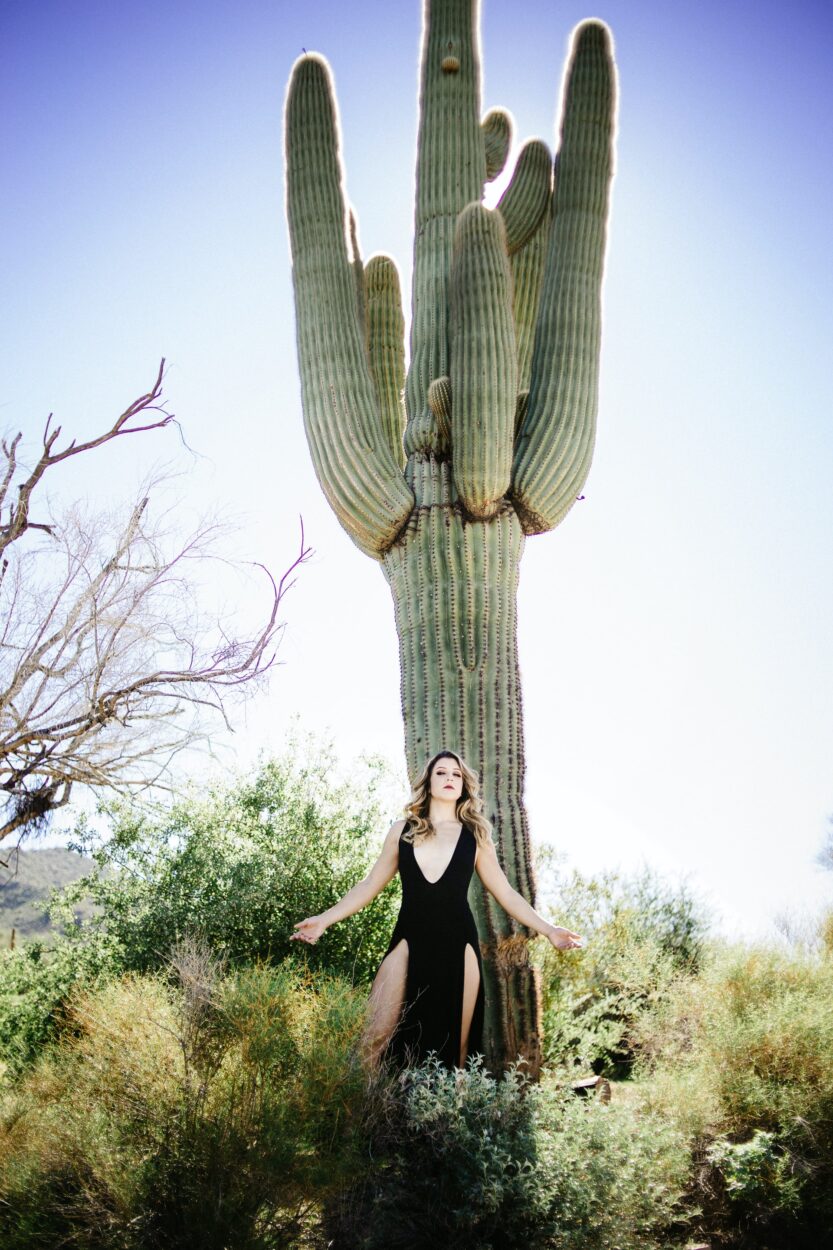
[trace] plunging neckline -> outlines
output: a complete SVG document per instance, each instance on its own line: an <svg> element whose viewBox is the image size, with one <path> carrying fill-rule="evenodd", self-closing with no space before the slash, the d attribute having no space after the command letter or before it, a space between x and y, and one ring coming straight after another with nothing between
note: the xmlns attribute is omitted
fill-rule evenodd
<svg viewBox="0 0 833 1250"><path fill-rule="evenodd" d="M419 863L413 843L411 843L414 861L425 883L431 886L439 884L447 873L456 855L457 851L463 832L465 828L465 824L461 824L461 828L458 834L450 857L443 871L437 879L433 881L427 878Z"/></svg>

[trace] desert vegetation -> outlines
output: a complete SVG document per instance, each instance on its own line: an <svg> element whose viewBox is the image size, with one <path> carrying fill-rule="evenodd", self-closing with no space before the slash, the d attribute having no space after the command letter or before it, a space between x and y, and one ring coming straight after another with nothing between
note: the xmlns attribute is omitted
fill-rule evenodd
<svg viewBox="0 0 833 1250"><path fill-rule="evenodd" d="M399 899L395 882L368 908L302 951L288 942L294 919L333 900L369 866L386 826L390 775L382 761L365 761L344 784L328 745L300 738L281 757L263 761L254 774L178 799L154 816L120 801L75 833L91 871L57 891L50 907L58 925L88 899L87 919L4 951L0 960L0 1152L0 1242L5 1247L389 1247L538 1247L556 1250L683 1250L688 1246L782 1248L822 1245L833 1229L833 951L824 919L811 938L732 946L712 934L702 904L690 891L651 874L582 876L540 849L541 905L580 927L587 949L559 956L542 942L532 947L542 984L545 1066L537 1083L517 1063L498 1076L473 1059L464 1074L450 1074L435 1063L369 1080L357 1058L368 984L384 951ZM611 1093L577 1094L577 1082L594 1074L609 1082Z"/></svg>

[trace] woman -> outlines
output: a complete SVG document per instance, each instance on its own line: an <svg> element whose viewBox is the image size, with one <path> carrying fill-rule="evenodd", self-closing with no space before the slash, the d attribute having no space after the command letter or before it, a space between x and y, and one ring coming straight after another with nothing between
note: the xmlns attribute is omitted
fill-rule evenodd
<svg viewBox="0 0 833 1250"><path fill-rule="evenodd" d="M547 923L510 884L498 862L489 822L483 816L477 777L457 754L445 749L429 760L415 784L406 812L408 818L392 824L378 859L366 877L325 913L297 922L293 939L315 944L328 927L366 906L399 871L402 881L402 905L387 952L377 972L371 992L363 1049L369 1066L376 1067L384 1052L402 1062L419 1061L432 1050L447 1067L464 1066L467 1057L481 1048L484 1002L482 968L477 929L466 897L473 870L502 907L518 922L546 936L556 949L565 950L580 946L582 938L569 930Z"/></svg>

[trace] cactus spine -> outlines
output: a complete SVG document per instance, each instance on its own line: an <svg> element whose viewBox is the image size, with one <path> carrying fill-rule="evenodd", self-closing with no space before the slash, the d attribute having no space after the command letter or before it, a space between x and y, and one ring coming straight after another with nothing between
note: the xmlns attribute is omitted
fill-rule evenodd
<svg viewBox="0 0 833 1250"><path fill-rule="evenodd" d="M362 550L379 560L392 591L399 640L406 757L411 776L441 747L456 749L479 771L502 865L514 887L534 903L535 884L523 798L524 749L516 634L516 589L525 535L551 530L567 514L590 469L597 409L600 305L615 104L614 72L608 29L591 20L575 32L567 77L557 160L539 140L526 145L496 211L481 206L483 184L500 172L510 147L511 123L504 110L494 109L480 122L477 0L426 0L421 76L410 366L404 374L404 326L396 267L386 256L361 265L354 220L344 206L332 84L326 64L318 55L302 56L293 70L286 112L287 203L292 251L304 419L313 461L322 488L346 531ZM536 1072L540 1058L538 985L526 957L526 934L475 883L471 888L484 951L487 997L486 1042L489 1062L496 1069L522 1054Z"/></svg>

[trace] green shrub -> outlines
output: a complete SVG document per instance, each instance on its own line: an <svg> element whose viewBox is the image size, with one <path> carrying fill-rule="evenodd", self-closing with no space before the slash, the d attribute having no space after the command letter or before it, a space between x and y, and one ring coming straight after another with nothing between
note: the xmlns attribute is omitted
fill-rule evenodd
<svg viewBox="0 0 833 1250"><path fill-rule="evenodd" d="M233 964L281 960L290 954L310 966L362 983L372 978L386 948L398 904L398 885L393 885L358 914L330 930L315 947L289 941L296 921L326 909L363 876L379 852L384 823L378 798L386 776L380 761L365 764L351 784L335 780L336 763L329 748L310 741L292 745L283 757L262 764L254 777L214 788L203 796L189 795L156 819L126 805L109 807L110 832L105 841L81 837L84 850L94 844L95 874L63 890L54 911L59 918L72 913L79 897L89 894L99 909L88 925L69 933L70 939L85 943L91 934L102 934L122 950L124 970L148 971L162 966L172 945L187 934L198 934Z"/></svg>
<svg viewBox="0 0 833 1250"><path fill-rule="evenodd" d="M129 976L71 999L74 1030L46 1053L3 1103L0 1139L4 1167L0 1176L0 1242L6 1250L28 1250L65 1245L90 1247L273 1250L294 1244L318 1202L355 1175L360 1163L357 1128L366 1079L355 1057L365 997L331 977L312 983L292 966L250 968L227 975L200 946L185 944L174 957L179 982L173 986L161 976Z"/></svg>
<svg viewBox="0 0 833 1250"><path fill-rule="evenodd" d="M326 909L363 876L377 855L384 825L380 808L389 777L385 764L375 759L354 767L355 779L340 783L331 749L309 738L305 742L291 741L283 757L263 763L253 777L216 787L201 796L188 796L154 819L143 809L117 803L104 811L110 826L107 835L93 834L82 824L77 847L92 856L93 872L53 895L51 911L68 932L48 945L36 942L0 956L0 1077L13 1075L32 1060L62 1022L62 1004L72 987L126 971L147 972L164 967L172 945L189 935L198 935L232 966L290 958L299 965L365 984L373 977L389 940L400 896L396 881L361 912L329 930L315 947L289 941L296 921ZM84 925L73 923L80 900L92 900L97 911Z"/></svg>
<svg viewBox="0 0 833 1250"><path fill-rule="evenodd" d="M645 1106L672 1119L688 1135L696 1164L697 1196L712 1220L712 1230L739 1236L744 1228L755 1228L767 1246L815 1245L833 1237L833 967L831 960L799 951L718 947L697 979L681 979L662 1003L638 1023Z"/></svg>
<svg viewBox="0 0 833 1250"><path fill-rule="evenodd" d="M601 932L623 914L629 918L634 936L652 942L670 959L677 970L697 972L711 925L707 905L689 890L685 882L669 883L648 867L630 876L612 869L589 877L574 869L567 872L558 853L550 845L536 848L536 865L539 881L539 902L549 911L553 912L572 928L580 924L582 933L591 936Z"/></svg>
<svg viewBox="0 0 833 1250"><path fill-rule="evenodd" d="M545 1062L552 1067L574 1067L620 1077L628 1075L634 1058L633 1026L639 1015L661 999L680 972L692 975L698 970L708 919L685 887L672 888L647 871L631 879L612 872L589 878L575 871L568 875L560 873L551 852L542 854L543 906L549 915L581 933L586 940L582 952L566 956L541 943L534 956L542 973Z"/></svg>
<svg viewBox="0 0 833 1250"><path fill-rule="evenodd" d="M120 967L119 954L110 942L96 939L79 944L58 938L50 945L37 941L0 954L0 1080L12 1078L31 1062L54 1033L62 1018L61 1006L73 988L80 983L92 983L109 975Z"/></svg>
<svg viewBox="0 0 833 1250"><path fill-rule="evenodd" d="M686 1179L687 1155L675 1133L650 1117L634 1117L627 1110L581 1100L557 1086L527 1087L516 1069L497 1081L474 1062L464 1073L450 1073L431 1061L403 1075L400 1086L386 1089L386 1114L375 1113L369 1151L376 1163L370 1175L329 1208L326 1230L333 1250L526 1250L610 1250L643 1250L670 1245L668 1235L683 1214L679 1199Z"/></svg>
<svg viewBox="0 0 833 1250"><path fill-rule="evenodd" d="M800 1180L792 1173L790 1156L779 1148L776 1134L758 1129L748 1141L734 1142L722 1137L716 1139L705 1152L709 1163L717 1168L723 1180L726 1193L730 1200L752 1210L759 1209L798 1211L801 1205Z"/></svg>

